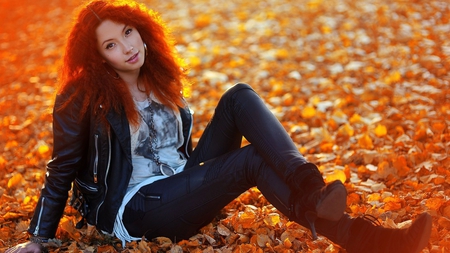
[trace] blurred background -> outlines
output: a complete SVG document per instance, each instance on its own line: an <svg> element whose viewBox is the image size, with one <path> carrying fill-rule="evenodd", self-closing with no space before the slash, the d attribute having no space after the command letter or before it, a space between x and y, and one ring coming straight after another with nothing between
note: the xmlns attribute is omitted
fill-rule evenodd
<svg viewBox="0 0 450 253"><path fill-rule="evenodd" d="M296 0L236 0L222 1L200 0L185 1L169 0L139 1L159 12L170 28L178 51L190 66L191 85L186 94L195 115L194 142L198 140L222 92L236 82L246 82L252 85L283 124L301 151L310 161L318 163L326 180L340 179L345 182L349 193L349 214L356 216L367 212L381 218L385 225L396 226L414 218L417 213L427 211L434 215L433 237L425 252L445 252L450 249L447 232L450 228L449 178L450 151L450 3L445 0ZM50 158L52 144L51 113L65 41L74 11L83 2L72 0L0 0L0 249L21 240L41 187L46 163ZM230 217L238 217L250 204L260 209L267 205L256 189L226 208L228 219L218 220L218 224L228 224ZM300 244L303 250L328 249L331 244L325 240L322 244ZM287 223L280 222L275 230L274 224L260 225L272 231L288 231ZM230 242L224 239L215 245L228 245L231 249L245 242ZM259 235L258 228L249 227L249 234ZM289 248L271 240L268 245ZM66 225L61 232L71 234ZM217 223L211 229L217 232ZM260 248L266 248L266 240ZM309 238L305 233L303 242Z"/></svg>

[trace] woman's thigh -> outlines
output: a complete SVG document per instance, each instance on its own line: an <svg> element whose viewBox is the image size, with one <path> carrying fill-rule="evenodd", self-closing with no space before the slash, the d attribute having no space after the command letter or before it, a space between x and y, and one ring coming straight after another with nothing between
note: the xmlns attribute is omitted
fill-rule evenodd
<svg viewBox="0 0 450 253"><path fill-rule="evenodd" d="M222 208L245 191L254 186L258 187L272 204L284 213L288 212L289 189L277 175L264 161L258 154L252 145L228 153L195 166L181 173L163 180L157 181L141 188L139 192L130 200L125 209L123 220L130 235L137 237L145 236L150 239L159 236L165 236L177 240L187 238L197 233L198 229L212 221Z"/></svg>
<svg viewBox="0 0 450 253"><path fill-rule="evenodd" d="M210 222L223 207L242 193L257 184L247 179L241 170L245 165L248 148L243 148L207 161L166 179L160 180L141 188L126 206L123 219L129 234L138 237L146 235L148 239L156 236L181 237L189 237L202 226Z"/></svg>

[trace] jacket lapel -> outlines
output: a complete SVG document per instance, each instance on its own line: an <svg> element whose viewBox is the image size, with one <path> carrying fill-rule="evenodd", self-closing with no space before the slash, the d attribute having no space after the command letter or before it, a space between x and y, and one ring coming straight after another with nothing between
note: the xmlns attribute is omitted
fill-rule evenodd
<svg viewBox="0 0 450 253"><path fill-rule="evenodd" d="M127 156L127 158L130 162L131 164L131 143L130 130L129 123L126 117L125 112L123 112L119 115L120 114L116 113L110 111L106 116L107 119L111 126L112 131L116 134L113 134L120 144L121 147L123 151Z"/></svg>

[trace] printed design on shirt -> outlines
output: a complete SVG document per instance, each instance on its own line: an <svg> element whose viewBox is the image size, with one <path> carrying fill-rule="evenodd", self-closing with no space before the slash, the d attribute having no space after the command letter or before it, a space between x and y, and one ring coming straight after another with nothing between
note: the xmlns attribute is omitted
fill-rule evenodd
<svg viewBox="0 0 450 253"><path fill-rule="evenodd" d="M151 126L151 111L150 106L152 107L154 116L153 119L154 128L156 131L156 138L153 142L153 147L157 153L160 149L176 145L178 141L178 136L177 119L172 110L159 103L153 102L147 107L140 111L142 117L144 121L140 126L137 140L137 144L133 154L139 155L152 160L153 162L155 159L154 154L151 149L152 145ZM153 168L152 174L161 174L158 166L148 166Z"/></svg>

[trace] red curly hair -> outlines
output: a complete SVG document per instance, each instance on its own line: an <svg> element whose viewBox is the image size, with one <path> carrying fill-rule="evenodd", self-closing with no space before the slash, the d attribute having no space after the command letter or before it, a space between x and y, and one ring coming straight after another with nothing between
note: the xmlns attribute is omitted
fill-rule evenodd
<svg viewBox="0 0 450 253"><path fill-rule="evenodd" d="M106 19L135 27L139 32L144 42L147 46L147 58L141 68L139 77L143 82L146 91L152 91L162 103L175 109L178 106L183 106L182 97L183 84L187 77L183 70L184 64L175 53L173 42L169 36L168 30L158 14L154 11L147 8L143 5L129 0L97 0L88 3L80 9L69 35L62 66L60 86L57 93L62 93L68 90L73 90L68 100L60 108L67 106L73 99L81 94L84 98L81 113L85 114L90 106L104 109L95 111L104 119L108 111L112 110L120 114L122 110L126 113L128 119L133 125L138 124L139 115L135 108L133 99L124 81L113 77L115 73L107 70L102 58L97 48L96 28Z"/></svg>

